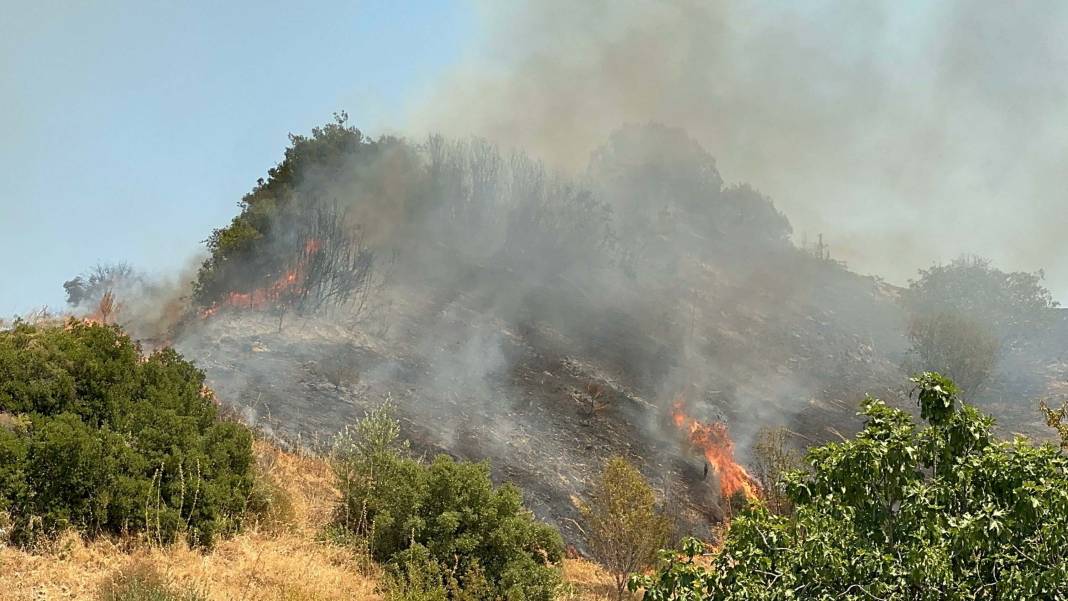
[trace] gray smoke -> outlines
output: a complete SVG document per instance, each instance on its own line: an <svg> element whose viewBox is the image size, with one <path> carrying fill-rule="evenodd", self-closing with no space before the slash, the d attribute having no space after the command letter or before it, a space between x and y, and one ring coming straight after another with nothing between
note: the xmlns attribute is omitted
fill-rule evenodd
<svg viewBox="0 0 1068 601"><path fill-rule="evenodd" d="M967 253L991 257L1002 269L1029 271L1044 268L1056 296L1068 294L1068 265L1061 258L1059 216L1068 212L1068 6L1060 2L997 3L953 2L923 5L895 2L756 3L692 0L560 2L481 3L482 32L465 61L412 110L412 127L458 135L480 135L506 146L522 147L552 164L580 170L590 152L621 124L654 121L684 128L715 155L727 179L750 182L771 196L793 221L799 239L824 233L835 257L858 269L903 284L917 269Z"/></svg>

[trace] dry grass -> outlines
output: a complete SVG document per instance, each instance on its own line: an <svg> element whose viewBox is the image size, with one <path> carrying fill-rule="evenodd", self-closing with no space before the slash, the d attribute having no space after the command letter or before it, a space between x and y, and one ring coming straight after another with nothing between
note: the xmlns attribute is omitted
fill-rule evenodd
<svg viewBox="0 0 1068 601"><path fill-rule="evenodd" d="M568 601L589 601L612 600L616 599L614 582L611 576L599 564L581 559L567 559L564 563L565 592L561 599Z"/></svg>
<svg viewBox="0 0 1068 601"><path fill-rule="evenodd" d="M179 543L162 547L148 543L100 539L88 542L72 533L33 553L0 544L0 601L34 601L95 598L102 584L120 571L148 565L177 587L202 591L210 599L222 601L374 601L383 599L376 591L377 579L373 567L345 547L319 540L322 527L327 524L337 495L329 465L323 459L284 452L264 442L256 442L255 453L262 470L288 495L291 513L285 525L273 523L258 524L238 536L219 542L208 554ZM569 585L562 599L573 601L613 599L611 578L595 564L581 560L566 560L564 572Z"/></svg>
<svg viewBox="0 0 1068 601"><path fill-rule="evenodd" d="M34 554L0 544L0 601L17 601L94 598L101 584L117 571L136 564L148 564L176 585L204 591L212 599L232 601L377 600L375 576L368 572L368 565L346 548L317 540L321 527L328 521L335 494L328 465L320 459L285 453L265 443L256 442L256 457L267 475L285 491L292 505L292 523L285 529L274 524L260 524L235 537L222 541L208 554L177 544L162 547L124 542L121 546L110 540L85 541L71 534Z"/></svg>

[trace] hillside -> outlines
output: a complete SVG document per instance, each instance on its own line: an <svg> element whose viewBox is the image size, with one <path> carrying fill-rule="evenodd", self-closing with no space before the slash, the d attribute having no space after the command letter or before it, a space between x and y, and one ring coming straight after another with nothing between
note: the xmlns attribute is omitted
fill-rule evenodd
<svg viewBox="0 0 1068 601"><path fill-rule="evenodd" d="M707 284L714 274L700 273L713 296L694 310L696 351L686 360L716 366L705 373L657 357L674 352L652 336L640 338L626 332L627 316L585 316L588 329L562 328L548 320L510 323L480 310L478 298L451 297L442 305L427 286L397 294L416 301L391 306L389 331L378 336L364 324L349 326L324 318L295 318L279 332L271 316L237 313L215 316L192 327L176 345L204 369L217 392L251 422L287 440L315 445L388 395L401 407L408 435L426 452L444 451L469 460L490 459L498 480L518 482L538 516L548 518L580 545L572 499L580 497L605 459L619 453L639 462L657 485L685 499L687 527L701 533L720 515L715 483L702 480L702 461L683 447L683 437L668 424L668 409L676 394L689 390L694 410L729 424L744 459L748 441L761 426L787 425L808 444L854 428L856 405L864 390L894 390L904 379L882 348L896 343L864 318L824 301L850 294L885 305L886 319L894 318L893 307L867 279L833 271L824 299L790 295L788 285L753 296L750 282L745 305L719 301L741 291ZM492 349L488 366L468 353L485 353L470 340ZM674 377L674 390L661 382ZM648 373L655 364L662 373Z"/></svg>
<svg viewBox="0 0 1068 601"><path fill-rule="evenodd" d="M190 293L155 286L122 265L67 282L72 302L100 320L116 319L149 347L171 344L203 369L224 406L289 448L321 448L336 432L388 397L398 405L406 434L421 452L491 462L494 480L519 484L536 515L559 527L568 542L584 549L576 510L600 464L616 454L633 460L673 506L680 532L707 536L728 513L726 473L744 471L759 433L783 426L797 449L849 436L861 426L856 408L867 393L907 409L908 290L853 272L835 259L821 237L814 247L794 245L789 219L749 184L726 184L710 154L680 130L653 124L624 126L593 154L584 174L555 172L520 152L508 154L481 140L368 138L340 117L308 136L292 136L282 161L241 200L241 211L229 225L214 231ZM1056 395L1062 376L1063 339L1050 327L1028 334L1001 356L995 377L975 399L1003 419L1002 431L1043 432L1035 397ZM720 432L713 440L696 444L678 423L691 423ZM986 271L995 276L1037 285L1039 275Z"/></svg>
<svg viewBox="0 0 1068 601"><path fill-rule="evenodd" d="M904 318L895 288L849 271L825 251L796 248L788 239L791 225L766 197L747 185L725 185L711 156L679 130L653 125L622 128L592 157L588 173L580 177L551 172L522 154L506 156L485 143L431 139L420 145L397 139L369 140L341 121L294 140L284 159L243 201L241 215L209 239L212 256L202 265L193 294L200 313L185 319L172 334L174 346L204 369L221 399L251 422L293 444L313 446L387 396L398 403L408 434L422 451L491 462L496 480L518 482L536 513L561 528L569 542L581 546L575 506L603 461L616 453L629 457L678 505L683 530L705 534L724 514L717 477L707 478L706 460L670 422L675 402L702 422L726 424L730 436L722 441L725 463L745 462L759 430L785 425L799 448L856 430L856 405L866 392L903 399Z"/></svg>

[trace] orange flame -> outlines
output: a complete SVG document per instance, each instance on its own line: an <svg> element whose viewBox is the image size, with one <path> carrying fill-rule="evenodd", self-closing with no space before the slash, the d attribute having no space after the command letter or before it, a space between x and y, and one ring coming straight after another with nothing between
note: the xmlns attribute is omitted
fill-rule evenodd
<svg viewBox="0 0 1068 601"><path fill-rule="evenodd" d="M677 428L688 436L689 442L702 452L709 465L713 468L720 482L721 498L728 499L740 491L744 492L747 499L754 500L759 498L760 487L756 480L748 473L746 469L734 460L734 444L729 434L726 424L718 421L706 423L687 415L684 411L682 398L677 398L673 406L672 419Z"/></svg>
<svg viewBox="0 0 1068 601"><path fill-rule="evenodd" d="M205 319L212 317L224 307L243 308L258 310L269 308L279 301L291 295L302 291L306 274L306 270L309 258L321 250L321 242L316 239L309 239L304 246L304 251L295 267L285 272L270 285L247 292L229 292L224 299L201 311L200 316Z"/></svg>

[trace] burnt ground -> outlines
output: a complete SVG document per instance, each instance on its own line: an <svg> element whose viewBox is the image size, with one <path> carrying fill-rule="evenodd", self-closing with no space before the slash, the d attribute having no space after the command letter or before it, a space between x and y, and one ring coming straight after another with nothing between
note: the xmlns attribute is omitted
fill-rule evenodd
<svg viewBox="0 0 1068 601"><path fill-rule="evenodd" d="M607 458L621 454L634 462L665 498L683 532L710 536L710 527L724 515L714 474L704 477L704 460L694 455L668 420L670 402L685 389L688 408L698 418L726 420L737 445L737 458L744 463L757 430L763 426L785 426L795 433L798 448L851 433L857 428L856 407L865 390L895 399L904 380L892 359L879 349L897 344L889 332L890 306L866 278L821 269L813 273L828 280L817 298L809 286L775 279L773 285L714 286L723 275L699 268L691 283L706 291L680 309L666 293L663 306L591 310L587 301L569 308L570 290L541 289L521 295L522 307L506 322L499 319L501 299L426 287L394 295L388 311L348 324L324 318L290 318L279 332L276 318L263 314L226 312L188 327L176 347L203 368L222 402L271 435L304 446L323 447L336 432L388 396L397 404L405 435L417 452L490 462L494 481L516 483L536 515L559 526L568 541L582 547L576 505ZM878 309L855 312L846 299L868 294Z"/></svg>
<svg viewBox="0 0 1068 601"><path fill-rule="evenodd" d="M462 460L490 460L495 482L511 481L522 489L526 503L538 517L556 524L570 542L580 543L576 502L608 457L621 454L636 462L659 489L683 492L679 516L684 530L708 534L708 527L719 515L713 480L702 480L703 462L685 454L671 433L652 437L645 428L657 427L658 409L632 391L610 381L577 360L543 354L517 338L506 344L510 367L493 384L494 403L469 403L461 392L446 391L431 398L418 383L430 367L418 358L386 355L370 347L353 344L343 332L331 337L322 324L292 324L294 329L306 328L307 339L284 331L279 335L270 321L248 316L211 324L202 342L184 344L181 349L205 370L221 401L240 412L245 420L288 442L322 448L333 434L388 396L398 405L404 434L418 454L446 453ZM340 375L332 371L333 359L343 355L358 368Z"/></svg>

